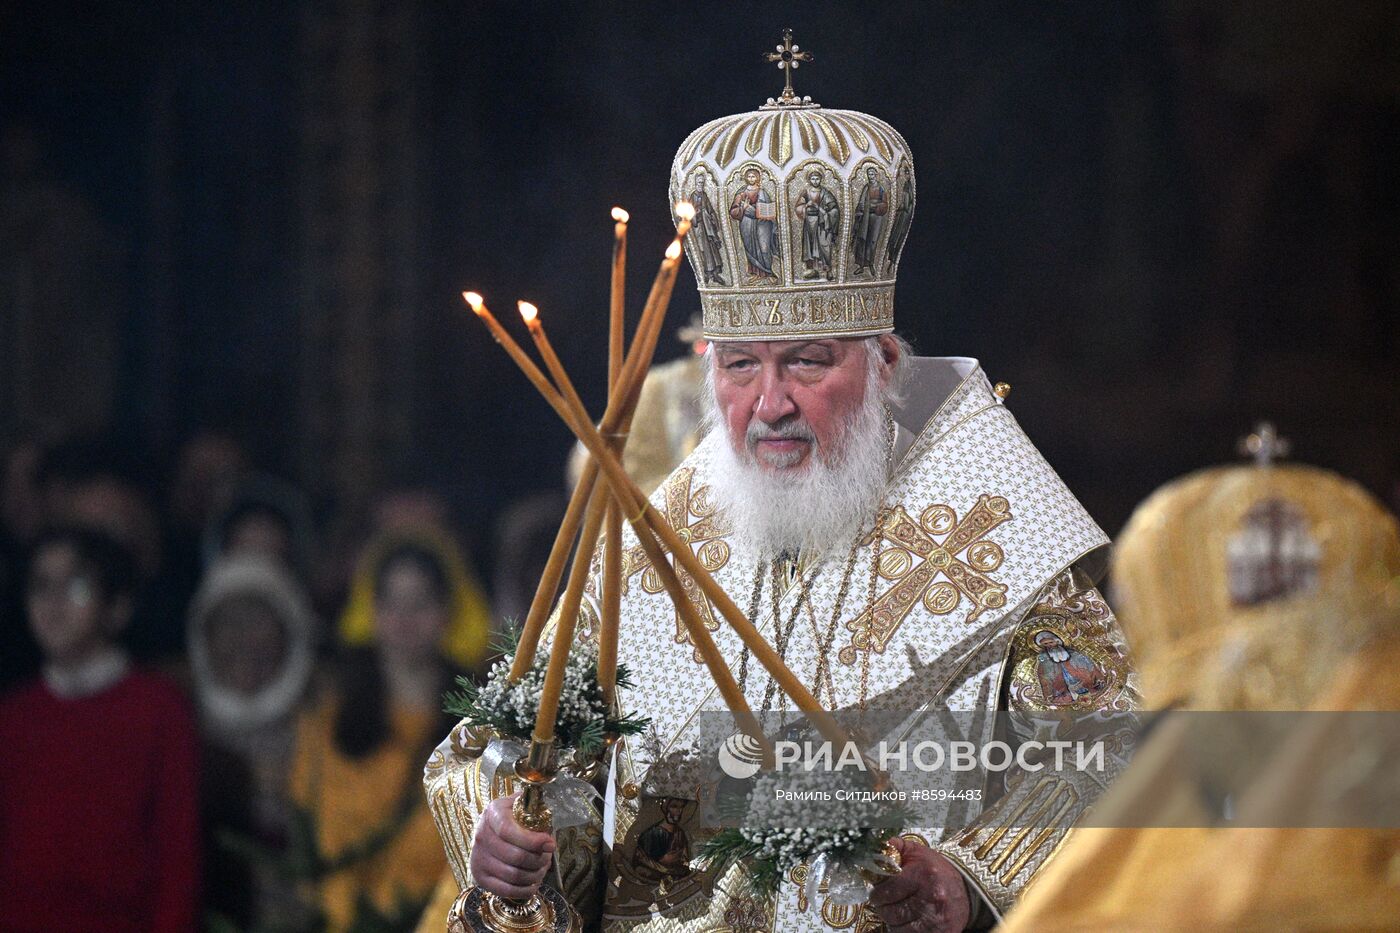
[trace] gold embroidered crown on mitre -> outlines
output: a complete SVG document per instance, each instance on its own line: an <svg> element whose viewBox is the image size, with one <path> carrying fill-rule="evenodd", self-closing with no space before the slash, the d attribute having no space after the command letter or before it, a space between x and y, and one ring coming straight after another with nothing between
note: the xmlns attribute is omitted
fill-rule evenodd
<svg viewBox="0 0 1400 933"><path fill-rule="evenodd" d="M904 138L886 122L860 112L826 109L792 92L792 71L812 56L793 43L791 30L784 30L784 42L766 56L788 76L783 94L754 111L713 120L691 133L678 150L671 171L670 202L690 201L697 210L686 245L701 295L704 337L711 340L785 340L811 337L864 336L892 332L896 272L914 211L915 183L912 157Z"/></svg>

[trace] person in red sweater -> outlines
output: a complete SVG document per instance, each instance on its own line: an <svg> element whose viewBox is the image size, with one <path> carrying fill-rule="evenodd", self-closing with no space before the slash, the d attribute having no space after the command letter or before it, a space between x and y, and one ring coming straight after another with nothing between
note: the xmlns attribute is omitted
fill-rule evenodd
<svg viewBox="0 0 1400 933"><path fill-rule="evenodd" d="M0 701L0 932L12 933L189 933L196 928L201 870L198 806L197 743L193 716L179 688L164 676L132 669L117 639L129 613L134 574L130 557L112 540L87 530L60 530L41 535L30 552L26 600L28 624L45 660L41 677Z"/></svg>

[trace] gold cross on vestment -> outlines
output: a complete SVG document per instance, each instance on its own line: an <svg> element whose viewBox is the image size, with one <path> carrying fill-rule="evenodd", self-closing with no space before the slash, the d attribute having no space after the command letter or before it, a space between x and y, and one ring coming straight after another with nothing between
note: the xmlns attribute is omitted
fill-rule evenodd
<svg viewBox="0 0 1400 933"><path fill-rule="evenodd" d="M853 634L850 642L837 653L842 664L853 665L860 650L882 653L892 636L920 600L929 611L939 616L951 613L966 597L973 606L964 622L971 622L985 611L1005 607L1008 588L988 576L1000 567L1005 554L995 542L983 540L988 533L1013 517L1006 497L983 494L960 521L951 507L940 504L929 506L916 520L901 506L884 511L880 525L883 538L892 545L880 555L879 576L896 582L859 617L845 626Z"/></svg>
<svg viewBox="0 0 1400 933"><path fill-rule="evenodd" d="M706 570L713 573L726 565L730 555L730 547L724 539L730 532L719 516L708 486L692 489L694 469L688 467L677 471L665 488L665 518L683 542L695 548L697 558ZM641 573L641 589L650 594L660 594L665 588L640 545L624 550L621 573L623 592L627 591L631 578ZM689 598L705 628L713 632L718 630L719 623L698 582L678 564L672 567L682 588ZM694 644L678 609L674 639L677 644ZM704 660L696 647L693 655L698 664Z"/></svg>
<svg viewBox="0 0 1400 933"><path fill-rule="evenodd" d="M775 52L766 53L767 61L777 63L777 67L784 70L786 81L781 100L793 102L796 98L792 83L792 71L799 67L800 62L810 62L814 60L810 52L802 51L792 40L793 34L791 28L784 28L783 33L783 43L775 47Z"/></svg>

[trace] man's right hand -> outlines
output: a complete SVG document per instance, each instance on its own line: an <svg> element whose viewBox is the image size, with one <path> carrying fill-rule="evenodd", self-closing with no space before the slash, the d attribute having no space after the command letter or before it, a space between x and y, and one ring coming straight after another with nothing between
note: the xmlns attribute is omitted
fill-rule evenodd
<svg viewBox="0 0 1400 933"><path fill-rule="evenodd" d="M516 823L511 810L518 793L491 801L485 810L473 840L470 862L471 873L476 886L496 895L525 900L537 891L549 868L556 844L551 834L527 830Z"/></svg>

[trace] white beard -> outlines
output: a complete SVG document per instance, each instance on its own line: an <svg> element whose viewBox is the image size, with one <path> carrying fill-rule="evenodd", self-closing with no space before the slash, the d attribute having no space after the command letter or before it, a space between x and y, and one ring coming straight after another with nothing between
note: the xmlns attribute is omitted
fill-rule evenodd
<svg viewBox="0 0 1400 933"><path fill-rule="evenodd" d="M712 496L726 513L737 539L754 548L765 559L801 551L821 555L845 551L862 528L871 528L888 475L887 428L878 375L872 369L861 404L846 421L840 438L831 449L813 448L804 467L799 470L762 468L748 447L736 452L711 400L710 429L720 435L712 462L713 475Z"/></svg>

